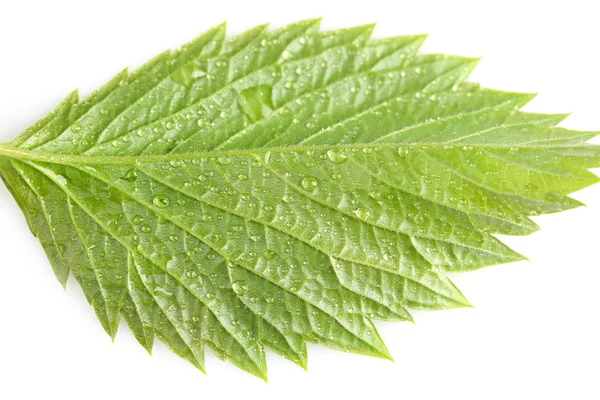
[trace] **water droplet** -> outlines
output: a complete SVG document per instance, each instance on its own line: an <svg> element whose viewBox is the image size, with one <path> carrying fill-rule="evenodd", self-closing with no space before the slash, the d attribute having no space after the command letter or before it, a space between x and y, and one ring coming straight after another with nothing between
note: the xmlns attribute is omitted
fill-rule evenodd
<svg viewBox="0 0 600 400"><path fill-rule="evenodd" d="M339 164L344 163L347 159L347 157L343 152L334 150L328 150L327 155L330 160L335 163Z"/></svg>
<svg viewBox="0 0 600 400"><path fill-rule="evenodd" d="M244 181L248 180L248 175L244 174L239 174L238 177L239 180Z"/></svg>
<svg viewBox="0 0 600 400"><path fill-rule="evenodd" d="M284 202L289 204L294 202L294 197L290 194L285 194L282 199L283 199Z"/></svg>
<svg viewBox="0 0 600 400"><path fill-rule="evenodd" d="M422 224L424 221L424 219L422 215L420 214L416 214L414 218L414 222L417 224Z"/></svg>
<svg viewBox="0 0 600 400"><path fill-rule="evenodd" d="M148 233L152 230L151 229L148 225L144 225L144 227L143 225L141 229L143 233Z"/></svg>
<svg viewBox="0 0 600 400"><path fill-rule="evenodd" d="M105 108L101 108L100 110L100 114L102 115L106 115L108 114L108 110Z"/></svg>
<svg viewBox="0 0 600 400"><path fill-rule="evenodd" d="M233 291L234 290L237 294L241 295L245 294L248 290L248 288L247 284L243 281L237 281L232 284Z"/></svg>
<svg viewBox="0 0 600 400"><path fill-rule="evenodd" d="M357 217L361 219L368 219L371 215L370 210L364 207L363 207L356 209L354 212Z"/></svg>
<svg viewBox="0 0 600 400"><path fill-rule="evenodd" d="M137 177L137 172L133 167L126 172L126 174L121 178L126 181L131 182L135 181Z"/></svg>
<svg viewBox="0 0 600 400"><path fill-rule="evenodd" d="M154 196L153 203L154 205L159 208L165 208L170 204L170 200L165 196L160 195L155 197Z"/></svg>
<svg viewBox="0 0 600 400"><path fill-rule="evenodd" d="M138 215L137 215L133 217L132 221L134 225L139 225L143 222L144 218L142 216Z"/></svg>
<svg viewBox="0 0 600 400"><path fill-rule="evenodd" d="M178 237L176 235L172 235L169 237L172 242L174 242L178 240Z"/></svg>
<svg viewBox="0 0 600 400"><path fill-rule="evenodd" d="M189 270L186 272L186 276L191 279L194 279L198 277L198 275L196 271L193 270Z"/></svg>
<svg viewBox="0 0 600 400"><path fill-rule="evenodd" d="M274 259L276 255L276 253L275 252L271 250L266 250L263 255L265 259L270 260Z"/></svg>
<svg viewBox="0 0 600 400"><path fill-rule="evenodd" d="M308 176L304 177L301 183L302 187L307 191L311 191L315 190L318 185L318 179L313 176Z"/></svg>
<svg viewBox="0 0 600 400"><path fill-rule="evenodd" d="M223 157L221 157L216 160L222 165L227 165L231 164L231 160L229 158Z"/></svg>

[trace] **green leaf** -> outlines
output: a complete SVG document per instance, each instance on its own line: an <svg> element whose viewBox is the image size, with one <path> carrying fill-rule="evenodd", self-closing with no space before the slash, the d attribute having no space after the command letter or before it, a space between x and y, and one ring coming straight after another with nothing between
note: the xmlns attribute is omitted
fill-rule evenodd
<svg viewBox="0 0 600 400"><path fill-rule="evenodd" d="M130 75L126 70L80 103L74 91L54 111L12 141L0 146L0 174L24 214L33 234L38 237L62 286L72 273L108 334L114 338L122 315L139 342L150 352L155 336L176 353L204 371L204 349L266 380L265 346L305 368L307 361L306 342L383 358L391 358L372 321L412 321L408 309L440 310L471 305L445 274L524 259L499 241L493 234L526 235L538 229L529 217L568 209L581 205L567 195L598 181L588 168L600 166L600 148L586 143L596 132L577 132L554 126L566 116L525 113L519 110L532 95L489 90L464 81L478 60L454 56L417 54L423 35L370 40L372 25L319 33L319 20L307 20L271 32L263 25L228 40L221 24L176 51L164 52Z"/></svg>

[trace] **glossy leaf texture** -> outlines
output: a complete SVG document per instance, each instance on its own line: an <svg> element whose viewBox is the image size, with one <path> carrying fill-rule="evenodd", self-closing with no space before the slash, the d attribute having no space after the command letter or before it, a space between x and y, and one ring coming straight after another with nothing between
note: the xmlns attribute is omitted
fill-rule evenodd
<svg viewBox="0 0 600 400"><path fill-rule="evenodd" d="M122 316L142 346L151 351L155 336L176 353L204 371L204 349L266 380L265 347L306 368L308 342L377 357L391 358L372 321L411 321L408 309L442 310L470 305L446 274L524 259L493 235L527 235L539 229L530 217L580 206L566 195L598 181L588 168L600 166L599 148L585 142L598 134L555 127L565 116L520 112L533 95L484 89L464 81L478 60L454 56L417 54L423 35L370 40L373 25L321 32L318 20L307 20L270 31L263 25L227 40L224 25L217 26L182 48L161 54L131 74L124 71L80 103L75 91L52 112L10 143L0 145L0 173L42 245L61 285L73 274L109 336L115 337Z"/></svg>

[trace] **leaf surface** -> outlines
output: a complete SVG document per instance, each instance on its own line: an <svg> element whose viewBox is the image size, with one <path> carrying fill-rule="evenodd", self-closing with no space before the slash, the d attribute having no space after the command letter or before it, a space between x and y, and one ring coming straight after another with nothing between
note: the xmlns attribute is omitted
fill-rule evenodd
<svg viewBox="0 0 600 400"><path fill-rule="evenodd" d="M80 103L74 91L54 111L11 142L0 146L0 174L24 214L33 234L38 237L61 285L73 274L106 331L114 339L122 316L142 346L151 351L155 337L203 371L205 349L266 380L265 347L306 368L308 341L337 349L391 359L372 321L412 321L408 309L440 310L471 305L445 274L524 259L493 235L527 235L539 229L529 217L569 209L581 205L567 195L598 181L588 169L600 166L600 150L585 142L597 134L555 127L566 116L526 113L519 110L533 96L485 89L464 81L478 60L454 56L417 54L423 35L370 40L372 25L320 33L318 20L307 20L272 31L262 25L227 40L222 24L179 49L161 54L131 74L124 71Z"/></svg>

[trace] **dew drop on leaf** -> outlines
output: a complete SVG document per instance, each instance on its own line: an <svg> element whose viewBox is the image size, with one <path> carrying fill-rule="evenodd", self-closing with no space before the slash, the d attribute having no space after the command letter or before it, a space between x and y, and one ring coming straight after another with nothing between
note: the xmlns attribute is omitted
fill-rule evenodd
<svg viewBox="0 0 600 400"><path fill-rule="evenodd" d="M302 181L301 184L303 188L304 189L308 191L312 191L316 189L318 185L318 179L313 176L305 176Z"/></svg>
<svg viewBox="0 0 600 400"><path fill-rule="evenodd" d="M237 294L241 295L245 294L248 290L248 288L247 284L243 281L237 281L232 284L233 291L234 290Z"/></svg>
<svg viewBox="0 0 600 400"><path fill-rule="evenodd" d="M165 196L160 195L154 197L153 202L154 205L159 208L165 208L170 205L170 200Z"/></svg>
<svg viewBox="0 0 600 400"><path fill-rule="evenodd" d="M268 260L271 260L275 258L276 254L275 252L271 250L268 250L264 252L264 258Z"/></svg>
<svg viewBox="0 0 600 400"><path fill-rule="evenodd" d="M354 212L357 217L361 219L368 219L371 215L370 211L368 208L363 207L356 209Z"/></svg>
<svg viewBox="0 0 600 400"><path fill-rule="evenodd" d="M189 270L186 272L186 276L191 279L194 279L198 277L198 275L196 271L193 270Z"/></svg>
<svg viewBox="0 0 600 400"><path fill-rule="evenodd" d="M343 152L336 150L329 150L327 151L327 155L328 159L334 163L339 164L344 163L347 159L347 154L346 156Z"/></svg>
<svg viewBox="0 0 600 400"><path fill-rule="evenodd" d="M137 172L133 167L126 172L122 178L122 179L126 181L131 182L135 181L137 178Z"/></svg>
<svg viewBox="0 0 600 400"><path fill-rule="evenodd" d="M417 224L422 224L424 221L424 217L420 214L416 214L414 217L414 222Z"/></svg>

